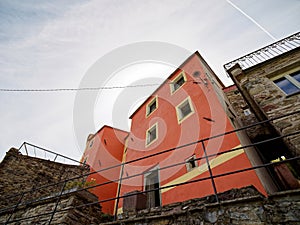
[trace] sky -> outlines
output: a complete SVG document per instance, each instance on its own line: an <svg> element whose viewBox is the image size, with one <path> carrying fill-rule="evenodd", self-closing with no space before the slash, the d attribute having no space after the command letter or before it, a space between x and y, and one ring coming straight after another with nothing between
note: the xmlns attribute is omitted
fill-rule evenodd
<svg viewBox="0 0 300 225"><path fill-rule="evenodd" d="M0 0L0 88L23 89L78 88L91 71L109 55L114 56L125 46L130 46L127 54L134 54L136 43L162 43L166 46L170 45L177 49L184 49L191 54L198 50L226 86L232 83L226 76L223 65L237 58L299 31L300 25L300 0L292 0L154 0L150 1L140 0L47 0ZM0 161L11 147L19 148L23 142L28 142L51 150L75 159L79 160L84 150L85 141L89 133L94 133L106 124L126 130L130 130L130 122L127 118L134 110L158 86L150 86L136 92L139 96L130 96L127 92L126 111L119 107L124 100L123 89L100 90L96 93L97 97L89 117L85 118L76 116L75 104L84 111L84 102L77 101L78 91L41 92L0 92ZM110 74L98 70L97 86L123 86L135 84L147 84L160 83L177 67L167 62L141 61L135 63L122 65ZM93 121L93 126L81 128L86 121ZM177 59L182 63L188 55L183 54Z"/></svg>

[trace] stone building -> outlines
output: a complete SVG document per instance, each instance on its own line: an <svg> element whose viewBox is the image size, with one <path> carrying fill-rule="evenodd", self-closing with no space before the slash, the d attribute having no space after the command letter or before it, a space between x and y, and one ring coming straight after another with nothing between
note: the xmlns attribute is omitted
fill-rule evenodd
<svg viewBox="0 0 300 225"><path fill-rule="evenodd" d="M105 221L100 204L91 204L98 201L98 198L87 190L78 191L81 183L85 181L81 178L70 180L64 185L65 180L88 173L89 169L84 166L72 165L68 165L21 154L18 149L13 148L7 152L5 157L0 164L0 224L17 224L21 225L34 224L97 224Z"/></svg>
<svg viewBox="0 0 300 225"><path fill-rule="evenodd" d="M233 81L235 85L225 88L224 91L228 99L228 112L232 122L236 128L250 125L257 122L268 121L247 129L247 135L252 143L263 142L255 147L257 151L257 155L252 158L255 161L261 161L265 163L297 157L300 155L300 82L300 33L297 33L244 56L224 65L226 71ZM289 169L268 170L275 184L277 190L294 188L299 187L299 161L295 161L288 163ZM274 139L271 141L265 141L265 140Z"/></svg>

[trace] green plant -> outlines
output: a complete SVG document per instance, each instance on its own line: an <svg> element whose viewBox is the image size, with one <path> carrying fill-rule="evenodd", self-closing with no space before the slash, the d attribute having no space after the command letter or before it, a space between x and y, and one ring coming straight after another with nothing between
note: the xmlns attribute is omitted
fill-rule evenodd
<svg viewBox="0 0 300 225"><path fill-rule="evenodd" d="M75 188L85 188L93 186L96 184L96 179L93 179L93 178L89 181L82 181L76 180L68 181L66 185L65 186L64 190L69 190Z"/></svg>

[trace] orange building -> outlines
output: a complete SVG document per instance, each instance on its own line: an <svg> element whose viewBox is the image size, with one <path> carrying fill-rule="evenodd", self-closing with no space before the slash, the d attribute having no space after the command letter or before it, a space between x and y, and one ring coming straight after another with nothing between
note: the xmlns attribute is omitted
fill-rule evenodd
<svg viewBox="0 0 300 225"><path fill-rule="evenodd" d="M113 214L114 210L115 200L108 201L104 201L115 197L117 192L119 175L120 175L120 166L118 166L122 161L125 137L129 134L127 132L107 126L103 126L96 134L90 134L87 140L86 147L82 159L86 164L90 166L90 172L101 171L88 176L87 180L93 184L105 184L100 186L90 189L90 191L97 195L100 201L101 201L102 211L109 214ZM117 166L114 168L105 170L106 168Z"/></svg>
<svg viewBox="0 0 300 225"><path fill-rule="evenodd" d="M218 192L222 192L230 189L253 185L261 192L266 193L254 170L227 176L222 176L211 179L205 179L211 175L216 176L224 173L251 167L251 164L244 150L242 149L224 154L219 153L240 147L240 142L235 133L208 138L233 130L233 128L222 105L223 99L223 85L198 52L192 55L175 71L167 79L131 116L132 122L130 132L126 140L126 145L124 151L124 164L120 188L120 196L128 195L128 193L145 192L146 196L146 207L153 207L205 196ZM118 204L118 214L126 210L129 206L122 198ZM178 186L176 184L202 179L201 183L196 182ZM158 154L167 149L172 149L163 154ZM207 160L204 156L215 154ZM134 161L142 157L146 159ZM186 144L195 142L191 146ZM204 141L196 142L203 139Z"/></svg>

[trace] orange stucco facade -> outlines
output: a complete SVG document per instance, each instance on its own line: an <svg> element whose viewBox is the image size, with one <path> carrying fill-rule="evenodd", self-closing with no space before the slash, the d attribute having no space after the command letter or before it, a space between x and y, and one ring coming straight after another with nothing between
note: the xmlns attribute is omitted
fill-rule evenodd
<svg viewBox="0 0 300 225"><path fill-rule="evenodd" d="M94 179L97 184L108 183L92 189L100 201L121 196L120 201L106 201L101 203L103 211L110 214L122 212L124 204L124 195L136 191L146 191L148 207L163 205L214 194L213 183L216 191L220 193L230 189L254 185L261 193L266 194L264 188L254 170L225 176L215 177L213 181L209 178L211 172L214 177L226 173L251 167L251 163L241 145L236 133L219 135L234 130L222 105L224 86L197 51L192 55L177 69L167 79L131 116L131 129L129 133L106 126L102 128L95 134L88 137L86 149L83 158L93 171L101 171L89 176L89 180ZM125 166L103 171L102 169L120 164L123 162ZM211 170L209 170L205 156L205 151L208 156L208 160ZM238 147L240 150L220 154ZM177 186L181 183L187 184ZM109 182L119 180L119 182Z"/></svg>
<svg viewBox="0 0 300 225"><path fill-rule="evenodd" d="M120 174L120 166L110 169L106 170L106 168L112 167L116 165L120 165L123 156L124 142L125 138L128 134L127 132L113 128L108 126L103 126L97 133L93 135L89 135L86 145L86 148L84 153L82 159L86 164L90 166L90 172L98 172L89 175L87 180L91 185L100 184L105 184L91 189L89 190L96 195L101 203L103 213L113 214L114 210L115 200L108 201L104 201L108 199L115 198L116 196L118 185L118 181Z"/></svg>
<svg viewBox="0 0 300 225"><path fill-rule="evenodd" d="M180 148L176 147L234 130L224 110L220 101L222 97L218 91L223 87L213 72L200 55L196 52L183 63L131 116L132 121L131 128L124 153L125 162L154 154L169 149L178 148L172 151L124 165L124 170L120 196L133 191L147 191L147 176L157 169L156 179L159 184L151 187L159 188L159 206L188 199L202 197L214 193L211 179L179 186L171 186L183 182L187 182L208 177L209 173L205 158L194 162L191 169L188 162L192 157L199 158L204 157L204 147L208 155L220 153L240 146L239 140L234 133L210 139ZM243 149L231 153L221 154L209 158L212 174L217 175L224 173L251 167L251 164ZM228 176L219 177L214 179L216 189L219 193L234 188L253 185L265 195L265 191L254 170L252 170L247 172ZM152 141L147 140L154 130L154 126L156 134ZM122 212L122 199L118 206L118 212ZM157 106L148 113L154 101ZM179 86L174 92L174 83L179 82ZM181 164L170 168L163 169L173 164ZM142 174L139 176L129 178L135 174ZM184 82L178 80L182 77L184 78Z"/></svg>

